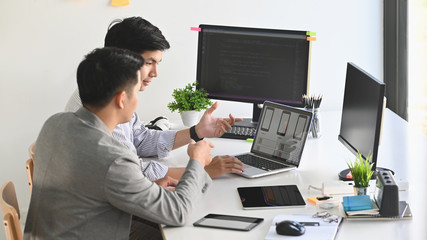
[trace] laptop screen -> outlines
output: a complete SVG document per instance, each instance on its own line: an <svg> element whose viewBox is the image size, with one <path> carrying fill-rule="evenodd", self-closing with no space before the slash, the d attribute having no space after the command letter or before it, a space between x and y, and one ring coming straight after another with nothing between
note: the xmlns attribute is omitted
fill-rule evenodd
<svg viewBox="0 0 427 240"><path fill-rule="evenodd" d="M250 152L298 166L301 158L302 153L311 125L312 113L304 110L272 102L266 101L264 103L252 148Z"/></svg>

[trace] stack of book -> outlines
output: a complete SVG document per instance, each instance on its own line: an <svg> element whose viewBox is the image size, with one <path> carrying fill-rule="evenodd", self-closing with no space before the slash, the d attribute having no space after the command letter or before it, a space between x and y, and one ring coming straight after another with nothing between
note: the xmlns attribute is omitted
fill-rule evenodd
<svg viewBox="0 0 427 240"><path fill-rule="evenodd" d="M385 217L380 215L380 211L375 201L371 199L369 195L360 195L356 196L347 196L343 197L343 205L346 219L365 220L371 219L375 220L412 219L412 214L408 204L404 201L399 201L399 215L394 217Z"/></svg>
<svg viewBox="0 0 427 240"><path fill-rule="evenodd" d="M343 204L344 210L347 216L347 217L356 216L379 216L379 209L375 202L371 200L370 196L368 195L359 195L355 196L347 196L343 197Z"/></svg>

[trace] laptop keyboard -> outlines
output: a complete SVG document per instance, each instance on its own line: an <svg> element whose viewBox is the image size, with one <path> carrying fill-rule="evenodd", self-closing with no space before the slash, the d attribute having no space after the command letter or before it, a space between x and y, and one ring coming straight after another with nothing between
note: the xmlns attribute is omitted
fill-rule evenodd
<svg viewBox="0 0 427 240"><path fill-rule="evenodd" d="M279 169L281 169L288 166L282 164L276 163L260 157L255 156L255 155L246 154L244 155L240 155L235 157L237 158L245 164L258 168L268 171Z"/></svg>
<svg viewBox="0 0 427 240"><path fill-rule="evenodd" d="M255 132L256 132L256 128L250 127L236 126L232 126L232 128L231 128L221 136L222 138L241 139L254 138Z"/></svg>

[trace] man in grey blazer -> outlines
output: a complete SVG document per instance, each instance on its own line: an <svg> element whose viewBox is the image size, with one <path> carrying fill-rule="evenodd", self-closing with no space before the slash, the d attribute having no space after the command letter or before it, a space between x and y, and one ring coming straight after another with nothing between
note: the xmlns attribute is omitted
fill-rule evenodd
<svg viewBox="0 0 427 240"><path fill-rule="evenodd" d="M184 224L195 202L201 198L212 181L203 168L212 161L210 150L214 145L206 141L190 142L187 151L190 159L184 174L179 182L167 177L161 182L156 184L147 179L141 171L141 165L137 155L112 137L112 132L117 124L129 121L138 103L138 92L141 87L141 79L147 74L142 67L144 59L140 56L129 51L115 48L94 49L80 64L77 71L78 86L83 105L77 112L60 113L52 116L45 123L38 137L35 155L34 183L24 234L24 239L128 239L132 214L157 223L179 226ZM167 190L167 186L175 186L175 191Z"/></svg>
<svg viewBox="0 0 427 240"><path fill-rule="evenodd" d="M119 125L115 129L112 134L114 138L133 151L141 158L142 171L146 177L153 181L157 181L165 176L169 176L179 180L185 168L168 167L155 160L149 161L142 160L143 158L156 156L160 159L165 158L171 150L187 145L191 139L207 137L219 137L234 124L235 121L243 120L239 118L236 119L230 114L229 118L215 118L212 114L218 106L216 102L210 109L206 111L201 120L198 124L189 129L159 131L147 128L139 119L139 115L135 112L130 121ZM142 83L140 91L145 91L148 86L156 79L159 73L158 66L162 60L164 51L170 48L169 42L165 38L160 29L141 17L130 17L123 19L117 19L111 22L105 37L104 47L116 47L130 50L142 56L145 60L144 68L146 68L148 72L147 76L142 79ZM243 170L243 163L233 156L215 156L210 164L205 167L211 178L215 178L226 173L241 173ZM75 112L82 106L78 90L76 90L68 101L65 110ZM216 123L220 127L212 127L212 123ZM190 130L194 130L192 136Z"/></svg>

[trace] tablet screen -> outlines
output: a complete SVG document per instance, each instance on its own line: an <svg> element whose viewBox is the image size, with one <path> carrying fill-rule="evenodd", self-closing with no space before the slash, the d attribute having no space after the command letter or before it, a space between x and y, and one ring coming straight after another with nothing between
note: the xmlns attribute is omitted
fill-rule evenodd
<svg viewBox="0 0 427 240"><path fill-rule="evenodd" d="M261 218L246 217L238 216L224 215L216 214L208 214L203 218L199 220L192 225L196 226L203 227L217 228L235 230L245 231L249 231L264 220Z"/></svg>
<svg viewBox="0 0 427 240"><path fill-rule="evenodd" d="M279 186L269 186L247 187L242 187L238 188L238 192L244 209L255 208L280 207L306 206L306 204L297 186L295 185L281 185Z"/></svg>

